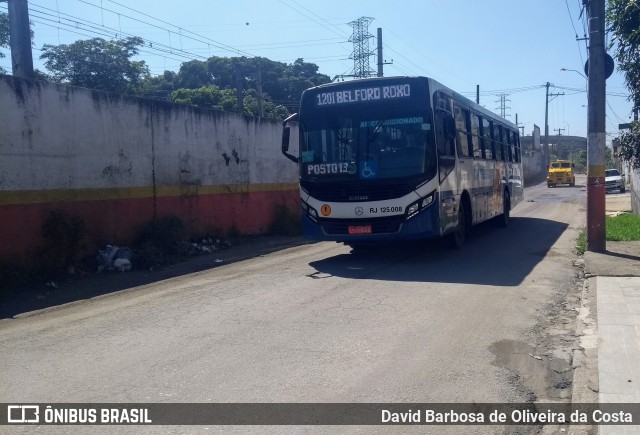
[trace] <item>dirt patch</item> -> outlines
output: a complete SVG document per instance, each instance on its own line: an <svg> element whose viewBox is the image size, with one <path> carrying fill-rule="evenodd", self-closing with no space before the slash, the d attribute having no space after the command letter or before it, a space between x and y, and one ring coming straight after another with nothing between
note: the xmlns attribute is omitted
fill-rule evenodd
<svg viewBox="0 0 640 435"><path fill-rule="evenodd" d="M540 311L536 325L526 335L526 341L504 340L494 343L489 349L495 356L494 365L508 369L511 374L510 382L527 396L530 402L570 402L572 397L573 361L573 352L580 346L576 334L576 323L579 309L582 284L581 270L576 269L575 280L558 289L549 303Z"/></svg>

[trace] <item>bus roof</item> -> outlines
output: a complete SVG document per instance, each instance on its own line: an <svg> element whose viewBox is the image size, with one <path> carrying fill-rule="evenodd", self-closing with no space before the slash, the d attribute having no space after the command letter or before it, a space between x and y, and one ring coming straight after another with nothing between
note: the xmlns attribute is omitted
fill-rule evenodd
<svg viewBox="0 0 640 435"><path fill-rule="evenodd" d="M513 123L495 113L488 110L471 100L456 92L434 79L423 76L391 76L387 77L376 77L362 78L340 82L334 82L320 85L306 90L320 90L328 88L335 88L356 86L360 83L364 84L370 82L384 83L385 82L396 82L403 79L418 80L424 80L428 82L430 93L438 90L443 91L457 101L463 103L470 108L480 113L492 118L498 118L503 123L516 130L517 126Z"/></svg>

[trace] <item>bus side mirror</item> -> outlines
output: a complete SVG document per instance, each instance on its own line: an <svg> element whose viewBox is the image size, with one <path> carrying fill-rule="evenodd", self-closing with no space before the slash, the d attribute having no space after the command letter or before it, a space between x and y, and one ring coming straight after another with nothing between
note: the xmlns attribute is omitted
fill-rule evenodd
<svg viewBox="0 0 640 435"><path fill-rule="evenodd" d="M290 128L289 122L298 120L298 114L296 113L286 118L283 122L283 130L281 148L283 155L292 161L298 164L299 160L298 158L288 153L289 148L290 136L291 126Z"/></svg>
<svg viewBox="0 0 640 435"><path fill-rule="evenodd" d="M282 142L282 152L285 153L287 152L289 148L290 132L290 126L287 125L283 127Z"/></svg>

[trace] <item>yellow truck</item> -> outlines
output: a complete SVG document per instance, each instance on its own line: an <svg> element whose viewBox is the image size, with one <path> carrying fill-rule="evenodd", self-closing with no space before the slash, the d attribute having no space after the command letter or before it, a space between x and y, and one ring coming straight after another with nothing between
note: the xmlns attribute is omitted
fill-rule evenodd
<svg viewBox="0 0 640 435"><path fill-rule="evenodd" d="M575 186L575 174L574 170L575 164L565 160L557 160L549 165L547 180L547 185L549 188L554 187L560 184L567 184L570 186Z"/></svg>

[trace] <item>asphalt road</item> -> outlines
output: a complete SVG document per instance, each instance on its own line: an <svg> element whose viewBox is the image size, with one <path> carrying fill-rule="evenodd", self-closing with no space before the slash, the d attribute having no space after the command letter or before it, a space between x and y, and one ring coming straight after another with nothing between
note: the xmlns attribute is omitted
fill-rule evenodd
<svg viewBox="0 0 640 435"><path fill-rule="evenodd" d="M404 403L570 401L572 389L572 349L576 346L575 327L582 282L574 266L576 237L585 224L585 179L581 176L576 187L547 188L545 184L525 189L525 201L513 209L510 227L502 229L488 223L475 227L467 246L457 252L437 242L380 247L365 255L356 255L343 245L328 242L304 245L209 270L151 284L31 316L0 321L0 402L343 402L400 402ZM203 427L154 427L149 431L190 433ZM323 428L272 427L273 433L319 431ZM257 427L217 427L220 431L263 432ZM123 432L123 428L92 428L94 432ZM368 427L363 432L388 432L390 427ZM468 431L492 433L498 428L484 426ZM59 433L73 431L71 427L49 427ZM342 427L337 432L360 432L357 427Z"/></svg>

